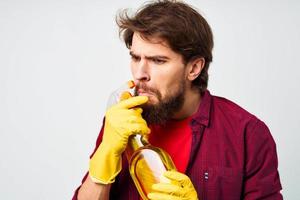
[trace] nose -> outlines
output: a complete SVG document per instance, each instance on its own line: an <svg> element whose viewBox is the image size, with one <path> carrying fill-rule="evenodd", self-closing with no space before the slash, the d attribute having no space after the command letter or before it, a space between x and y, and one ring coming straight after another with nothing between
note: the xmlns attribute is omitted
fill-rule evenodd
<svg viewBox="0 0 300 200"><path fill-rule="evenodd" d="M138 63L134 63L132 67L133 78L134 78L136 83L139 82L145 82L150 80L149 68L148 65L147 60L143 59L141 59Z"/></svg>

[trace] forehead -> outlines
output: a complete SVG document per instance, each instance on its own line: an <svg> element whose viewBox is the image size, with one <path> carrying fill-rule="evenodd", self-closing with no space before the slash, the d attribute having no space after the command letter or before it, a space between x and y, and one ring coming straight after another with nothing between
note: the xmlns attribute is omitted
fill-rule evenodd
<svg viewBox="0 0 300 200"><path fill-rule="evenodd" d="M136 32L133 35L132 41L132 45L130 49L133 53L140 55L149 56L157 55L161 55L169 57L181 57L181 55L175 52L169 47L168 43L164 39L158 38L153 38L155 37L149 38L143 38L140 33Z"/></svg>

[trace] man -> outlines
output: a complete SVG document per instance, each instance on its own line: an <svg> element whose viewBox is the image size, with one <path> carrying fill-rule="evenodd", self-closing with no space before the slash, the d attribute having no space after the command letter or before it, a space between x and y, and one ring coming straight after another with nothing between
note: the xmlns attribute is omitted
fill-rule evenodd
<svg viewBox="0 0 300 200"><path fill-rule="evenodd" d="M131 56L131 70L136 86L135 92L136 96L122 101L109 109L106 114L103 127L100 132L95 150L91 156L89 172L84 178L81 186L74 195L73 199L125 199L136 200L141 199L129 175L127 160L122 156L127 144L128 137L135 132L148 136L151 143L166 150L171 156L178 171L170 171L164 174L165 178L173 180L169 183L161 183L153 185L153 191L147 195L149 199L157 200L164 199L231 199L283 199L280 193L281 187L277 166L276 146L266 125L260 120L229 100L211 95L207 89L209 64L212 60L213 37L210 27L204 18L190 6L182 2L168 1L158 1L146 5L137 12L134 17L129 17L126 12L120 15L117 21Z"/></svg>

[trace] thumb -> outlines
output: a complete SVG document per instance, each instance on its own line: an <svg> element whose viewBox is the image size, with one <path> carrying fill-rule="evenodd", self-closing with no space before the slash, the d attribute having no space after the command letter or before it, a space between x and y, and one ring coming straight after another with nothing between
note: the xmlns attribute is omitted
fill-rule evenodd
<svg viewBox="0 0 300 200"><path fill-rule="evenodd" d="M122 101L128 99L132 97L131 93L127 91L123 92L120 96L120 101Z"/></svg>
<svg viewBox="0 0 300 200"><path fill-rule="evenodd" d="M176 171L166 171L164 174L164 176L172 181L176 181L183 185L187 185L190 181L189 177L186 175Z"/></svg>

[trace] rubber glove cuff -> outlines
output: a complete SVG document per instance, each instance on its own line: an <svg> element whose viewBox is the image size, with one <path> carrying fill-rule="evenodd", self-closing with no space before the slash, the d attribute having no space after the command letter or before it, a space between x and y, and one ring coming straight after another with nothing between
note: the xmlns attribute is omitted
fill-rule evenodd
<svg viewBox="0 0 300 200"><path fill-rule="evenodd" d="M98 148L94 155L93 154L93 159L90 159L89 168L89 174L93 182L97 183L106 184L110 184L114 182L115 181L115 177L118 175L122 168L122 158L123 157L114 155L115 154L110 151L106 151L108 150L102 142ZM104 162L101 165L101 170L97 170L98 166L99 168L99 163L96 162L100 160Z"/></svg>

